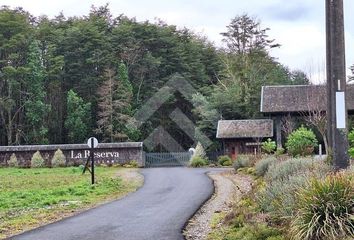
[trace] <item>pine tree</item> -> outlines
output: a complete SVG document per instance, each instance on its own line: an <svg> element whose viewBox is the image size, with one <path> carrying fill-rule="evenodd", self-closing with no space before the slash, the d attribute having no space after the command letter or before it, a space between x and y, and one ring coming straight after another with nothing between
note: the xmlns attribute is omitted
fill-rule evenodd
<svg viewBox="0 0 354 240"><path fill-rule="evenodd" d="M29 39L33 30L29 22L29 14L20 9L12 10L5 6L0 8L0 135L0 140L9 145L16 144L20 144L24 134L23 128L24 124L24 108L26 96L26 88L25 83L28 72L28 68L26 68L26 59L28 48Z"/></svg>
<svg viewBox="0 0 354 240"><path fill-rule="evenodd" d="M44 124L44 119L50 109L49 105L45 103L45 94L44 84L45 74L43 66L41 59L41 55L40 50L38 45L38 41L34 40L29 46L29 50L28 67L30 71L29 76L27 80L27 93L28 97L25 104L26 114L26 118L28 126L27 137L27 142L37 144L44 144L48 143L48 137L47 139L48 129Z"/></svg>
<svg viewBox="0 0 354 240"><path fill-rule="evenodd" d="M114 128L113 121L114 113L113 98L114 94L113 94L115 86L114 71L111 69L107 69L104 76L105 80L99 88L97 93L99 97L98 106L99 109L98 114L97 128L96 132L103 136L103 141L107 141L114 142Z"/></svg>
<svg viewBox="0 0 354 240"><path fill-rule="evenodd" d="M134 138L138 135L138 131L130 124L132 121L132 109L131 105L133 94L133 89L128 77L127 69L124 63L120 63L118 67L118 71L115 76L113 69L107 69L105 73L105 80L98 90L99 101L98 105L99 109L98 114L99 118L97 122L98 127L97 132L103 135L103 141L121 141Z"/></svg>

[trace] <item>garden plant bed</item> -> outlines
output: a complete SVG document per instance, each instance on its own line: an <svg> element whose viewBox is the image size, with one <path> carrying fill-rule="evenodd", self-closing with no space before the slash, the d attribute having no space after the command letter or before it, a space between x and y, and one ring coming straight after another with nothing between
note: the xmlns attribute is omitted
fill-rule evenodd
<svg viewBox="0 0 354 240"><path fill-rule="evenodd" d="M103 203L121 198L127 194L134 191L142 184L143 180L141 176L136 169L96 167L96 182L95 186L90 184L90 174L87 173L82 176L82 169L77 167L71 167L69 168L44 168L32 169L4 168L0 169L0 239L62 219L73 215Z"/></svg>
<svg viewBox="0 0 354 240"><path fill-rule="evenodd" d="M339 239L348 240L354 238L353 218L354 214L353 209L354 190L353 186L354 172L353 166L349 169L338 172L334 172L332 167L322 160L311 157L300 157L296 158L285 156L276 156L266 155L256 161L251 161L252 157L244 157L234 162L234 167L237 173L233 175L246 174L254 180L250 189L232 197L235 198L228 207L214 213L208 224L209 234L199 239L222 240L279 240L292 239L297 240L326 239ZM320 221L310 221L315 218Z"/></svg>

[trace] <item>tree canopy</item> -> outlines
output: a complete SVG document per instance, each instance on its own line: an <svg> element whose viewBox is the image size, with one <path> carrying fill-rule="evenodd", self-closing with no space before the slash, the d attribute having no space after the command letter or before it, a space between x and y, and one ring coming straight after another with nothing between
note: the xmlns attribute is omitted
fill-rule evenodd
<svg viewBox="0 0 354 240"><path fill-rule="evenodd" d="M0 145L48 143L80 143L93 134L103 141L143 141L157 126L161 126L187 150L194 142L184 133L169 116L177 107L193 122L211 138L215 137L215 127L219 119L239 119L259 116L260 89L262 85L291 84L306 84L310 81L302 71L292 71L270 56L269 49L280 46L267 35L268 28L262 28L260 22L246 15L236 16L226 28L226 32L222 34L227 47L220 50L204 37L198 35L186 28L178 28L160 21L152 23L148 21L140 22L122 15L113 18L107 5L93 8L86 16L66 18L62 13L50 20L47 16L35 17L21 9L10 9L3 6L0 11ZM199 92L191 102L182 95L177 93L170 99L139 128L134 125L134 114L159 90L166 84L175 73L179 73Z"/></svg>

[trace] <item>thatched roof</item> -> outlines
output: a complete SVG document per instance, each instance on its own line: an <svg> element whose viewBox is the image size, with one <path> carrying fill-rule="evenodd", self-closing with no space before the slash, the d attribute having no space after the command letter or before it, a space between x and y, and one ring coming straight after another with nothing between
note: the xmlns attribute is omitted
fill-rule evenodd
<svg viewBox="0 0 354 240"><path fill-rule="evenodd" d="M274 113L297 112L306 112L312 110L318 110L325 111L327 98L326 95L326 86L322 85L298 85L294 86L262 86L261 105L261 112L266 113ZM346 95L347 103L348 110L354 110L354 85L347 85L347 91Z"/></svg>
<svg viewBox="0 0 354 240"><path fill-rule="evenodd" d="M217 135L216 137L225 139L228 138L254 138L273 137L273 120L269 119L261 119L259 120L221 120L218 122Z"/></svg>

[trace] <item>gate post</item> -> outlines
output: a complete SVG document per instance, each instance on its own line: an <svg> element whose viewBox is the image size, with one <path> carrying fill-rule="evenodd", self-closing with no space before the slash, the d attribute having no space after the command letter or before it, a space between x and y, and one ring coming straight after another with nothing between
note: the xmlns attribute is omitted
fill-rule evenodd
<svg viewBox="0 0 354 240"><path fill-rule="evenodd" d="M142 166L141 167L145 168L146 166L146 152L144 151L142 151Z"/></svg>

